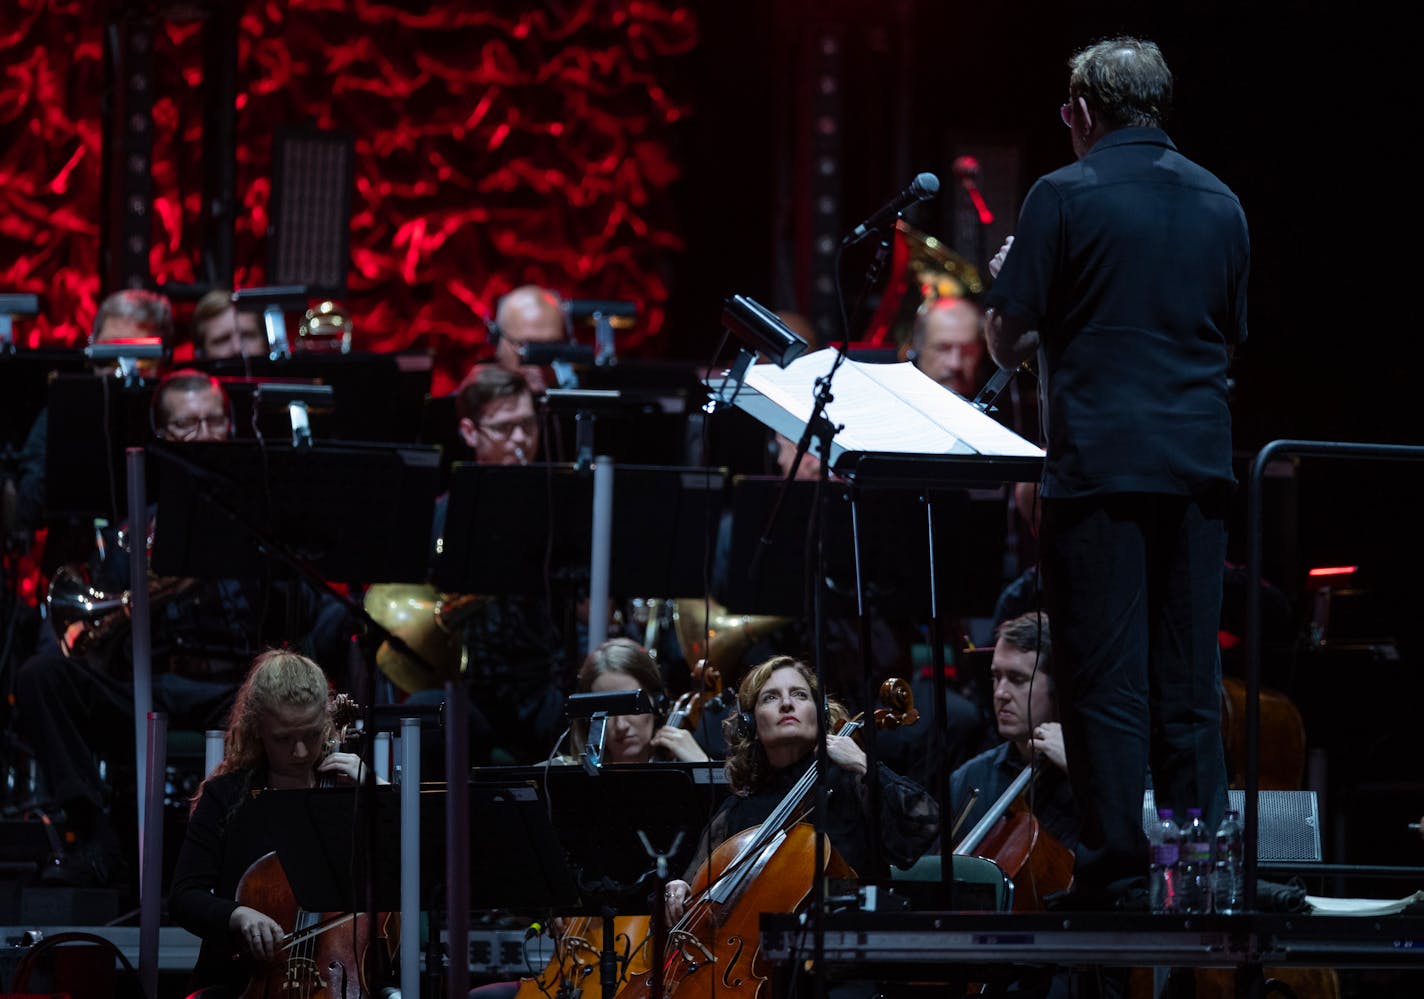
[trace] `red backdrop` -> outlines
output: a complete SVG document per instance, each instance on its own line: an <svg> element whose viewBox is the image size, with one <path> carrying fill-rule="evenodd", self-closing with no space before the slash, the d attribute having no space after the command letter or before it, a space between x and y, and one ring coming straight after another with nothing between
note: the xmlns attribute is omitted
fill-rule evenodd
<svg viewBox="0 0 1424 999"><path fill-rule="evenodd" d="M530 4L444 5L366 0L249 0L240 23L237 116L237 285L261 285L272 130L288 123L351 130L357 138L349 302L359 349L430 348L437 358L436 391L445 391L485 349L483 323L499 294L523 282L541 283L573 297L634 299L642 316L619 350L646 349L662 328L671 270L683 244L675 225L671 189L680 175L673 139L688 109L679 97L678 60L698 43L696 18L672 0ZM102 18L83 0L10 0L0 12L0 43L7 72L0 78L0 291L32 291L43 295L43 317L16 325L23 346L68 345L81 341L97 307L101 173ZM158 284L194 282L201 192L202 45L200 23L166 20L156 41L153 273Z"/></svg>

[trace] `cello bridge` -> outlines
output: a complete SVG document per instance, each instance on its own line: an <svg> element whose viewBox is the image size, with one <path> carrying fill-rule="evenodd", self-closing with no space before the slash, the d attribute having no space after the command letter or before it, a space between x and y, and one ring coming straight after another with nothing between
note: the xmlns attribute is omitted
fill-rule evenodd
<svg viewBox="0 0 1424 999"><path fill-rule="evenodd" d="M715 956L694 934L684 930L674 930L669 933L670 942L682 952L684 959L688 961L690 971L695 970L704 962L711 963L715 961ZM694 950L701 955L702 961L698 962L693 955L689 953L689 949Z"/></svg>

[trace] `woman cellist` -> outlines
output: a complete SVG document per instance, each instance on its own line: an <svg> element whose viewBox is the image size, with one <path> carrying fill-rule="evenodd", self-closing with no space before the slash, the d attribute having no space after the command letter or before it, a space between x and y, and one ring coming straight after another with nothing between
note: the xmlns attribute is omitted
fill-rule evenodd
<svg viewBox="0 0 1424 999"><path fill-rule="evenodd" d="M677 725L662 725L655 714L610 716L605 732L604 761L610 763L648 763L656 756L687 762L705 762L709 757L688 729ZM580 692L607 693L643 689L656 704L662 700L666 689L659 669L646 650L631 639L615 638L606 641L588 655L579 672L578 687ZM571 729L570 737L575 758L582 751L587 729L586 721L578 720Z"/></svg>
<svg viewBox="0 0 1424 999"><path fill-rule="evenodd" d="M357 755L332 750L333 732L328 679L316 662L288 650L269 650L256 657L236 696L225 735L225 757L196 793L174 872L168 906L174 922L201 937L202 943L194 977L206 999L236 996L247 986L261 963L277 959L285 930L273 917L237 902L239 882L254 862L274 849L262 822L255 820L248 805L262 789L309 789L325 779L351 784L362 778L362 765Z"/></svg>
<svg viewBox="0 0 1424 999"><path fill-rule="evenodd" d="M767 819L813 764L818 735L816 699L820 696L815 675L803 662L781 655L750 669L738 687L738 712L725 722L728 751L726 770L733 792L714 815L701 840L687 880L673 880L667 885L666 908L670 925L680 919L691 894L690 882L711 851L726 839ZM937 836L938 807L925 789L880 764L877 772L882 797L879 816L870 816L866 789L867 757L851 737L828 734L826 740L832 786L824 827L834 851L863 878L882 878L889 868L870 869L872 822L878 827L884 860L904 865L914 862ZM828 726L836 731L846 719L846 711L836 700L827 701Z"/></svg>

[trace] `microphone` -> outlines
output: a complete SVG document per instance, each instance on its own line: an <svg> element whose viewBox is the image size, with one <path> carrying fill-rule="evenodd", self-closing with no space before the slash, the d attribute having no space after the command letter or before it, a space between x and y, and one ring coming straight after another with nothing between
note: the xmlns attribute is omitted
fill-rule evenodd
<svg viewBox="0 0 1424 999"><path fill-rule="evenodd" d="M890 223L909 207L921 201L929 199L938 193L940 185L935 173L924 172L917 175L907 188L903 190L853 230L851 234L844 239L842 245L849 245L862 239L870 232Z"/></svg>
<svg viewBox="0 0 1424 999"><path fill-rule="evenodd" d="M981 225L987 226L992 224L994 217L987 205L977 185L977 180L980 175L980 164L974 156L964 155L953 160L952 171L969 198L977 214Z"/></svg>

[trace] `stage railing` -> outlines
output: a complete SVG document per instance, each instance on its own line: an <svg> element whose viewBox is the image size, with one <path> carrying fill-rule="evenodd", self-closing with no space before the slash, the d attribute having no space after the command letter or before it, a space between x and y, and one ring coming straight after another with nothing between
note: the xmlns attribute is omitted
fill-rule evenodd
<svg viewBox="0 0 1424 999"><path fill-rule="evenodd" d="M1307 457L1370 461L1386 460L1407 462L1424 461L1424 446L1280 439L1267 444L1254 459L1249 476L1246 535L1248 584L1246 610L1247 678L1246 707L1247 745L1244 829L1244 908L1254 912L1257 904L1259 752L1259 712L1261 641L1260 626L1262 571L1262 494L1265 471L1272 460L1291 457Z"/></svg>

